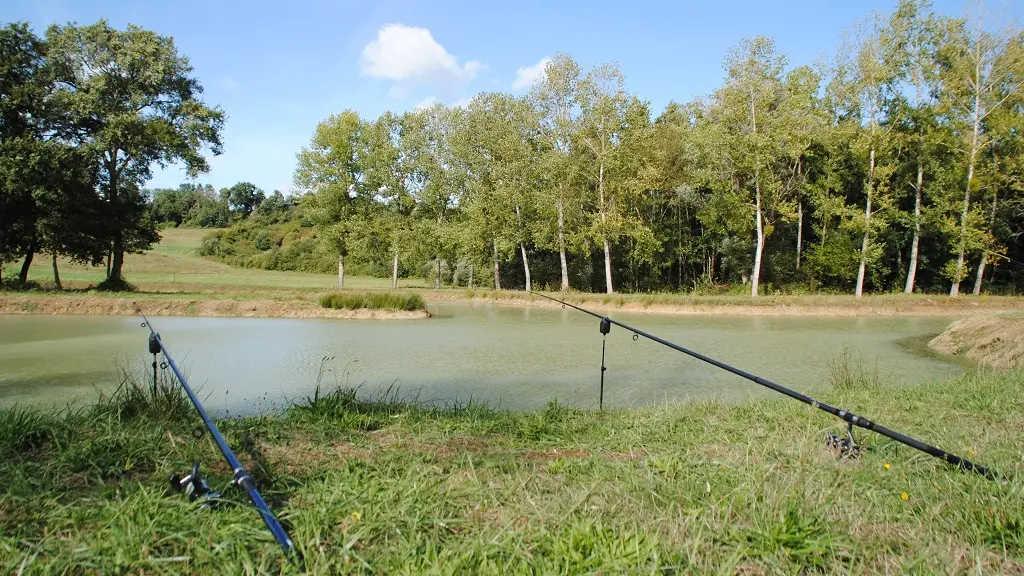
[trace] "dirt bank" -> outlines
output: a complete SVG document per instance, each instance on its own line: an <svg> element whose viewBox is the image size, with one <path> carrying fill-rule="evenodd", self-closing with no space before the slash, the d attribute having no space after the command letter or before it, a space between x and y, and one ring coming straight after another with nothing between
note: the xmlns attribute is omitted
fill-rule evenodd
<svg viewBox="0 0 1024 576"><path fill-rule="evenodd" d="M944 332L930 341L928 346L942 353L958 355L962 354L985 367L1000 369L1024 366L1024 315L980 315L960 320L954 323Z"/></svg>
<svg viewBox="0 0 1024 576"><path fill-rule="evenodd" d="M769 296L754 300L748 297L681 296L677 298L660 296L628 295L583 295L574 293L568 296L567 301L596 312L622 312L686 315L797 316L962 316L1002 312L1020 308L1023 301L1018 298L995 297L978 299L888 295L872 296L856 299L851 296L816 295L796 296ZM484 296L454 291L425 291L424 298L429 302L460 302L489 303L501 306L557 308L559 304L527 293L508 291L488 293Z"/></svg>
<svg viewBox="0 0 1024 576"><path fill-rule="evenodd" d="M215 299L201 300L158 298L140 296L136 298L122 298L84 295L80 296L0 295L0 314L87 315L135 315L134 303L138 302L147 315L156 316L247 317L314 318L360 319L411 319L428 318L430 313L423 311L351 310L322 309L316 302L300 300L237 300Z"/></svg>

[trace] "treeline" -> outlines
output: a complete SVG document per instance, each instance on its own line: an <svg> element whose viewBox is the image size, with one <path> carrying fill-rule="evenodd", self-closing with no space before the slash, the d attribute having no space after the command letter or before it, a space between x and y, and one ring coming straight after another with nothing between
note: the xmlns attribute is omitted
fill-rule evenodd
<svg viewBox="0 0 1024 576"><path fill-rule="evenodd" d="M9 24L0 29L0 265L21 259L20 284L25 284L32 260L41 253L51 256L55 283L59 288L58 255L94 265L107 265L107 279L100 287L115 289L127 287L121 276L124 253L145 251L159 238L152 207L141 186L151 177L151 167L180 162L193 177L209 169L203 151L219 154L224 113L199 101L202 90L186 58L178 54L171 39L134 26L118 31L102 21L90 26L51 26L41 38L24 23Z"/></svg>
<svg viewBox="0 0 1024 576"><path fill-rule="evenodd" d="M956 296L965 280L976 294L984 288L1012 291L1024 289L1024 206L1022 200L1024 37L1019 29L995 33L973 21L934 13L926 2L903 1L892 14L880 15L853 29L827 67L791 66L769 38L744 39L726 56L724 84L710 95L684 104L672 103L654 119L648 103L627 90L624 76L613 63L585 71L568 55L558 53L529 94L480 93L466 108L441 106L368 120L349 110L324 120L299 155L294 184L304 192L298 212L315 229L319 267L352 265L393 274L419 273L441 283L636 291L699 289L721 284L744 285L751 295L782 289L849 291L946 291Z"/></svg>
<svg viewBox="0 0 1024 576"><path fill-rule="evenodd" d="M240 182L229 188L222 188L217 192L212 185L183 183L176 189L167 188L146 191L146 196L150 199L152 216L160 228L180 226L202 228L213 228L228 227L231 223L246 219L255 212L265 216L286 211L292 203L277 189L268 197L264 191L250 182Z"/></svg>

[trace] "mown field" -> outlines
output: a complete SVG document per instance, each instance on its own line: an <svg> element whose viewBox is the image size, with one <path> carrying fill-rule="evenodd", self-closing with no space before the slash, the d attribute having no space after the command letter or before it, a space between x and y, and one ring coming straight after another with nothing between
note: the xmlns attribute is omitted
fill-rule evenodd
<svg viewBox="0 0 1024 576"><path fill-rule="evenodd" d="M545 410L514 414L471 405L431 410L381 399L357 400L349 390L320 395L281 413L221 422L222 429L291 533L303 557L298 564L287 563L241 492L229 489L221 506L206 510L167 490L167 476L187 469L195 458L213 470L211 485L223 488L230 476L208 436L194 437L199 420L180 397L153 399L130 388L91 407L53 415L15 409L0 414L0 571L7 573L111 573L620 574L972 573L1019 574L1024 570L1024 374L1018 370L892 389L864 379L833 380L837 387L820 393L821 398L996 469L1002 480L988 481L869 432L858 431L861 459L841 459L823 445L824 433L843 430L839 420L783 397L732 405L704 402L596 412L551 405Z"/></svg>
<svg viewBox="0 0 1024 576"><path fill-rule="evenodd" d="M142 292L191 292L208 293L228 290L235 291L318 290L323 291L336 287L337 277L332 275L239 268L196 256L195 252L205 235L212 233L213 229L168 228L161 231L162 240L150 251L140 254L128 254L125 258L124 277ZM58 258L61 281L67 288L82 288L102 282L105 278L105 268L72 263ZM29 279L48 286L52 281L52 269L49 255L36 255L30 270ZM390 288L390 279L352 276L346 276L346 287L361 289L376 288ZM21 263L11 263L4 266L3 277L7 279L16 277ZM422 280L401 281L399 286L422 286Z"/></svg>

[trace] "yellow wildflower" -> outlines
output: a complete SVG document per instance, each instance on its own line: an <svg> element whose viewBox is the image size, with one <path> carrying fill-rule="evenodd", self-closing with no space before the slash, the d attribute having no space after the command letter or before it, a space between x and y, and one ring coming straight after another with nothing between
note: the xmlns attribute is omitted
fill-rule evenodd
<svg viewBox="0 0 1024 576"><path fill-rule="evenodd" d="M353 511L351 514L351 518L353 522L359 522L361 519L361 512L357 510L358 511Z"/></svg>
<svg viewBox="0 0 1024 576"><path fill-rule="evenodd" d="M900 496L903 501L908 501L909 499L909 495L906 491L902 491Z"/></svg>
<svg viewBox="0 0 1024 576"><path fill-rule="evenodd" d="M891 469L891 464L889 463L885 463L883 467L884 467L885 470L887 470Z"/></svg>

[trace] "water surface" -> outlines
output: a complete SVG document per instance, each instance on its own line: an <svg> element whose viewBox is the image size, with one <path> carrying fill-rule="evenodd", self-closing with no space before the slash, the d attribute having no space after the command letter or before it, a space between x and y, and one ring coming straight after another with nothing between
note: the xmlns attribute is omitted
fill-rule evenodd
<svg viewBox="0 0 1024 576"><path fill-rule="evenodd" d="M497 307L492 305L432 304L433 319L403 321L154 317L166 345L214 412L240 413L273 409L312 393L325 356L324 387L359 386L365 395L394 386L406 397L442 402L477 400L513 410L541 407L550 399L585 407L597 405L601 343L597 319L572 310ZM905 317L667 316L615 313L614 318L797 390L826 385L830 361L849 345L883 376L899 383L914 383L961 374L961 368L941 360L920 356L899 345L902 339L941 332L951 320L944 318ZM119 368L146 374L153 359L147 352L148 332L135 317L31 316L0 316L0 405L22 404L53 405L87 401L116 385ZM712 396L731 401L773 393L755 384L644 339L633 341L630 333L614 326L607 341L606 405L631 406Z"/></svg>

